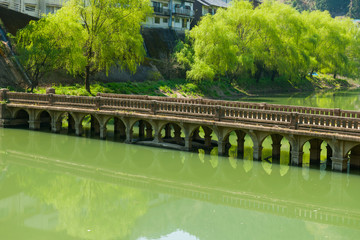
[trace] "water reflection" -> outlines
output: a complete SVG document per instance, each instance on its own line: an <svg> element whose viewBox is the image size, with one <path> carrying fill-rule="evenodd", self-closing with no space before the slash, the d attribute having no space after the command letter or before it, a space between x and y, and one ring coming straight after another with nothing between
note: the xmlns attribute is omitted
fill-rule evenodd
<svg viewBox="0 0 360 240"><path fill-rule="evenodd" d="M249 97L238 99L241 101L266 102L266 103L277 104L292 105L313 107L330 108L340 108L346 110L360 110L360 89L355 89L353 90L325 91L304 93L286 94L281 94L257 97Z"/></svg>
<svg viewBox="0 0 360 240"><path fill-rule="evenodd" d="M324 228L331 227L339 235L359 234L360 215L359 194L358 187L360 180L358 176L316 171L306 168L290 168L286 165L272 164L266 161L239 160L233 157L226 158L202 153L189 153L60 135L18 130L0 129L0 222L10 227L0 231L12 235L14 228L37 230L37 236L50 234L52 239L136 239L142 237L154 239L167 235L179 229L190 233L200 239L236 239L239 234L252 233L256 235L256 228L250 228L251 219L264 218L271 222L275 220L280 224L289 225L285 235L291 235L288 231L303 230L302 236L315 234L307 222L315 223ZM24 239L24 235L6 239ZM215 231L212 224L223 227Z"/></svg>

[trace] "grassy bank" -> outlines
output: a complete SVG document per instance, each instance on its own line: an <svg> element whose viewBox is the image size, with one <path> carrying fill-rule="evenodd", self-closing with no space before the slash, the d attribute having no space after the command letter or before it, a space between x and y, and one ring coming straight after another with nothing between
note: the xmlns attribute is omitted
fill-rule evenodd
<svg viewBox="0 0 360 240"><path fill-rule="evenodd" d="M340 79L334 79L328 76L317 76L317 77L305 79L296 83L291 83L283 79L278 78L273 81L269 79L262 79L257 83L251 79L242 79L234 82L225 79L216 81L191 82L183 79L154 81L134 82L96 83L91 85L91 95L86 91L83 85L78 84L70 85L53 85L57 94L87 96L94 95L98 92L108 93L131 94L151 95L175 97L206 98L235 99L240 97L270 93L279 93L308 91L312 91L318 89L341 89L355 87L356 82ZM45 93L46 86L36 88L35 93Z"/></svg>

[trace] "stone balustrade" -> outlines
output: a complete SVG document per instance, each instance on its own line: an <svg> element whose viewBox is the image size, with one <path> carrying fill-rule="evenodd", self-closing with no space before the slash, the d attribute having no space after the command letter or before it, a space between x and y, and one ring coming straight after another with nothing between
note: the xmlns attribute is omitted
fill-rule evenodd
<svg viewBox="0 0 360 240"><path fill-rule="evenodd" d="M2 91L6 92L0 96L0 101L6 100L10 104L23 104L61 106L75 108L81 108L98 110L123 111L129 111L156 115L173 116L180 116L186 118L197 118L220 121L231 122L245 122L255 124L264 124L273 125L298 129L309 129L323 131L344 131L350 134L358 134L360 131L360 112L356 111L348 111L337 109L328 109L292 106L257 103L237 102L216 100L200 99L173 98L136 95L110 94L99 93L96 97L60 95L52 94L36 94Z"/></svg>

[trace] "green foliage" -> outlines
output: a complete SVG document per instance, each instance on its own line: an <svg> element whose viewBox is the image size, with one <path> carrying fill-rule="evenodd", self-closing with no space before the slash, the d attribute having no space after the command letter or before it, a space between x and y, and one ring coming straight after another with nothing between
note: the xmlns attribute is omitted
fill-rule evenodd
<svg viewBox="0 0 360 240"><path fill-rule="evenodd" d="M91 76L95 73L103 70L107 73L113 65L130 71L135 72L139 63L143 61L145 51L143 47L143 39L140 32L141 24L152 11L148 0L98 0L94 1L80 0L69 0L64 7L52 15L48 15L37 22L33 22L27 31L23 32L18 38L20 42L24 38L31 39L27 41L22 41L22 48L32 48L30 55L24 55L24 62L28 65L32 66L34 61L30 60L38 55L35 51L43 51L50 52L51 56L56 55L57 59L50 59L50 63L55 63L66 69L70 73L83 76L85 79L86 90L90 91L89 82ZM51 50L58 51L54 55ZM54 67L50 64L49 68Z"/></svg>
<svg viewBox="0 0 360 240"><path fill-rule="evenodd" d="M62 44L62 42L67 41L67 37L66 32L62 32L62 29L57 28L59 21L54 15L50 14L48 16L37 21L31 21L25 28L18 31L15 38L16 42L16 50L19 55L19 59L30 79L32 89L38 85L40 79L48 72L62 67L61 63L65 56L65 52L71 51L71 46ZM53 29L59 29L56 31Z"/></svg>
<svg viewBox="0 0 360 240"><path fill-rule="evenodd" d="M233 1L229 9L221 9L214 15L205 15L199 24L191 30L188 36L190 38L188 42L181 45L177 54L178 61L191 67L187 74L188 78L196 81L217 79L223 77L234 79L246 76L255 77L257 84L264 75L270 76L272 82L277 74L282 76L294 83L298 82L314 71L321 71L325 73L332 73L335 78L337 74L350 75L356 72L359 61L358 51L354 51L358 45L359 32L350 19L333 19L328 12L299 12L291 6L274 1L269 0L254 9L248 1Z"/></svg>

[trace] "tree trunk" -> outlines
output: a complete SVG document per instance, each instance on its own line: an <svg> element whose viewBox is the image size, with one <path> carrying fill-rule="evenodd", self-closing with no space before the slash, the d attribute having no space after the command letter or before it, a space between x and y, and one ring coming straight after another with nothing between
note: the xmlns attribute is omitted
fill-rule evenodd
<svg viewBox="0 0 360 240"><path fill-rule="evenodd" d="M86 66L85 73L85 85L86 91L88 91L91 95L90 84L90 66Z"/></svg>
<svg viewBox="0 0 360 240"><path fill-rule="evenodd" d="M273 72L272 70L271 81L274 82L276 74L278 73L274 70Z"/></svg>
<svg viewBox="0 0 360 240"><path fill-rule="evenodd" d="M262 69L258 69L260 70L256 71L255 76L256 83L259 83L260 81L260 80L262 73Z"/></svg>
<svg viewBox="0 0 360 240"><path fill-rule="evenodd" d="M311 79L313 79L314 69L312 69L310 75Z"/></svg>
<svg viewBox="0 0 360 240"><path fill-rule="evenodd" d="M333 78L336 79L337 75L337 73L334 73Z"/></svg>
<svg viewBox="0 0 360 240"><path fill-rule="evenodd" d="M38 85L38 80L32 80L31 83L31 88L30 92L33 93L34 87L35 89Z"/></svg>
<svg viewBox="0 0 360 240"><path fill-rule="evenodd" d="M257 68L257 70L255 74L256 83L259 83L261 76L263 72L263 68L261 64L256 64Z"/></svg>

